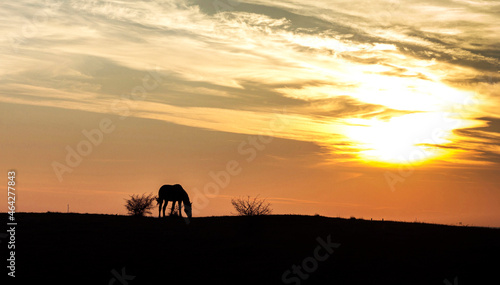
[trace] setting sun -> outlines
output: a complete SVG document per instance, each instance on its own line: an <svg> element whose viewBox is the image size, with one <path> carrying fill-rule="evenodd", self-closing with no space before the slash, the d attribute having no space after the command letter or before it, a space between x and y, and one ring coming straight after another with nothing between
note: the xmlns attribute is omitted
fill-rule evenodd
<svg viewBox="0 0 500 285"><path fill-rule="evenodd" d="M441 83L428 82L420 79L405 78L390 82L390 78L380 76L374 79L364 81L359 89L364 92L351 95L367 103L378 104L404 113L403 114L396 112L392 115L386 115L382 118L375 116L369 119L351 118L344 120L348 123L345 134L353 143L361 148L357 155L362 161L383 164L419 164L452 155L453 151L446 148L448 144L457 142L458 138L453 131L462 128L478 126L477 122L469 120L476 107L473 93L452 88Z"/></svg>
<svg viewBox="0 0 500 285"><path fill-rule="evenodd" d="M423 113L414 113L391 118L385 121L374 119L369 120L359 119L352 119L348 121L353 125L348 127L348 131L347 136L360 145L361 151L359 152L360 160L384 163L401 164L410 164L423 162L446 154L446 150L438 147L450 142L452 128L445 121L444 113L430 112Z"/></svg>

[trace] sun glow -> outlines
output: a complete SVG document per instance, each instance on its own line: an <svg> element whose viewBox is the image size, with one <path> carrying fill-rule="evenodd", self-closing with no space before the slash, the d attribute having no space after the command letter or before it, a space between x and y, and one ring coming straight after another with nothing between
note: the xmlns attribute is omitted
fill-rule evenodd
<svg viewBox="0 0 500 285"><path fill-rule="evenodd" d="M396 110L419 111L428 111L426 112L440 111L470 103L468 99L474 96L469 92L456 89L439 82L414 78L409 78L379 75L375 74L365 74L360 78L362 84L349 95L363 102L382 105ZM425 75L431 77L431 74ZM416 69L420 72L423 70Z"/></svg>
<svg viewBox="0 0 500 285"><path fill-rule="evenodd" d="M418 164L450 154L450 150L442 147L451 142L454 138L453 129L464 123L452 118L452 113L438 112L423 112L408 114L392 118L386 121L375 119L366 120L364 119L353 119L349 120L350 125L347 129L347 135L360 146L359 157L362 161L374 163L393 164Z"/></svg>
<svg viewBox="0 0 500 285"><path fill-rule="evenodd" d="M453 131L457 129L475 125L478 122L470 119L476 105L475 94L471 92L454 88L436 80L428 80L412 77L400 77L386 76L375 74L365 73L362 78L362 83L348 95L362 102L384 106L390 109L399 111L390 116L390 110L387 116L374 116L369 119L355 118L345 119L348 125L345 133L354 145L360 149L357 153L359 159L364 162L384 164L420 164L435 159L446 157L452 154L453 149L445 147L457 140L457 136ZM400 112L407 112L402 116Z"/></svg>

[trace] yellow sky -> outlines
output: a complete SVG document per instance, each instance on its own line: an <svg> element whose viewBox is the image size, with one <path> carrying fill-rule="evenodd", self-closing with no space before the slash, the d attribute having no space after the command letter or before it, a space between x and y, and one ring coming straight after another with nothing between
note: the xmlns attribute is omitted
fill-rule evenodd
<svg viewBox="0 0 500 285"><path fill-rule="evenodd" d="M327 1L175 1L22 1L2 5L0 31L0 88L2 144L2 168L18 170L22 211L65 211L68 203L77 212L124 213L123 198L134 193L155 192L163 184L182 183L198 202L197 215L230 214L230 197L259 194L273 202L275 212L331 215L500 226L500 186L495 179L500 156L500 101L499 3L492 1Z"/></svg>

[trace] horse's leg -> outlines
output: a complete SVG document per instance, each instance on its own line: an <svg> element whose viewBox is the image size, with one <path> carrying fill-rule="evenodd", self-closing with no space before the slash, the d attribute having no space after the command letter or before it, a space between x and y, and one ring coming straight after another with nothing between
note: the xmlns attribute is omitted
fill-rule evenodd
<svg viewBox="0 0 500 285"><path fill-rule="evenodd" d="M167 207L168 203L168 200L163 201L165 202L165 203L162 209L163 211L163 217L165 217L165 211Z"/></svg>
<svg viewBox="0 0 500 285"><path fill-rule="evenodd" d="M161 216L161 212L163 201L164 200L160 200L159 203L159 219Z"/></svg>
<svg viewBox="0 0 500 285"><path fill-rule="evenodd" d="M181 212L182 206L182 202L180 201L178 201L179 209L179 217L182 217L182 210Z"/></svg>
<svg viewBox="0 0 500 285"><path fill-rule="evenodd" d="M176 201L174 200L172 205L171 210L170 216L172 216L175 209L175 207Z"/></svg>

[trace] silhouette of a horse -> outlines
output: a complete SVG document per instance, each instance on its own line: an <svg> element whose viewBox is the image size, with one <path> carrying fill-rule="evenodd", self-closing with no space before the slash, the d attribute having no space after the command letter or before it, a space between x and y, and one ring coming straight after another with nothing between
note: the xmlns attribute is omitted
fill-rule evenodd
<svg viewBox="0 0 500 285"><path fill-rule="evenodd" d="M165 217L165 211L167 207L169 201L173 202L171 210L171 215L173 214L175 207L176 202L178 203L179 207L178 215L182 217L181 210L183 203L184 205L184 211L189 218L193 217L192 216L192 204L186 191L178 184L173 185L164 185L159 189L158 194L157 202L159 206L159 217L161 217L161 212L163 209L163 217ZM161 207L163 203L163 208Z"/></svg>

